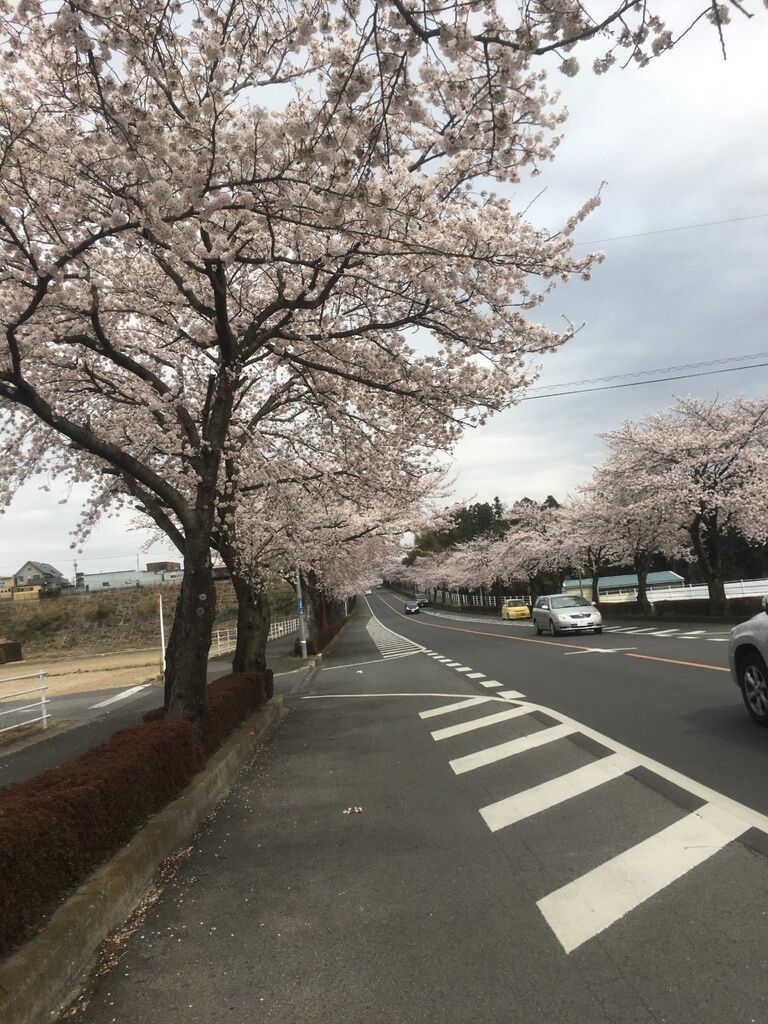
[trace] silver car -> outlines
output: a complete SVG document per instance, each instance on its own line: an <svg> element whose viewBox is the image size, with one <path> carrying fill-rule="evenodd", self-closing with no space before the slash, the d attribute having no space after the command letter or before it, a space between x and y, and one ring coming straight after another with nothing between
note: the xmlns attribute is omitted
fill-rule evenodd
<svg viewBox="0 0 768 1024"><path fill-rule="evenodd" d="M764 726L768 726L768 668L766 664L768 660L768 595L762 601L763 611L732 629L729 644L729 661L732 677L740 689L748 712L755 721Z"/></svg>
<svg viewBox="0 0 768 1024"><path fill-rule="evenodd" d="M537 635L547 632L554 636L566 632L590 631L596 633L602 633L602 617L597 608L580 595L560 595L545 595L538 598L532 610L534 628Z"/></svg>

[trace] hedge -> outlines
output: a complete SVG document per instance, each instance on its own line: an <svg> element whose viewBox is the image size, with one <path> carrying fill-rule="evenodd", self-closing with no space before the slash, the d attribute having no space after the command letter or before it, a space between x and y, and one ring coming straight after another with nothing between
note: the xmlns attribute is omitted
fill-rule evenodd
<svg viewBox="0 0 768 1024"><path fill-rule="evenodd" d="M351 616L349 615L338 620L334 623L321 630L317 631L313 636L307 638L307 653L310 655L316 655L321 652L340 631L349 620ZM297 655L301 653L300 641L296 639L294 650Z"/></svg>
<svg viewBox="0 0 768 1024"><path fill-rule="evenodd" d="M161 709L146 716L142 725L123 729L79 757L0 791L0 956L25 940L66 895L130 838L140 826L182 792L205 761L231 731L272 694L272 672L225 676L208 686L209 710L202 739L198 739L189 721L181 719L163 720Z"/></svg>

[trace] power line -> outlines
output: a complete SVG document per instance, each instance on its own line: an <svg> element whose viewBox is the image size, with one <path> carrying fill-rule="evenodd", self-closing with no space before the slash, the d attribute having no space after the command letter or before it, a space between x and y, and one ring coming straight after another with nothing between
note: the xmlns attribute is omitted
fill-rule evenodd
<svg viewBox="0 0 768 1024"><path fill-rule="evenodd" d="M768 352L756 352L718 359L644 370L627 372L627 373L548 385L541 385L529 389L529 393L551 390L559 388L578 387L585 385L592 385L603 384L626 380L633 377L644 376L650 374L672 374L680 371L706 369L727 364L741 363L747 360L755 360L768 359Z"/></svg>
<svg viewBox="0 0 768 1024"><path fill-rule="evenodd" d="M646 380L627 382L546 394L529 395L521 399L520 402L549 398L562 397L579 394L640 386L662 382L694 378L768 366L768 361L744 366L725 367L717 370L701 371L693 373L662 377Z"/></svg>
<svg viewBox="0 0 768 1024"><path fill-rule="evenodd" d="M768 218L768 213L730 218L715 221L703 222L628 234L606 237L589 241L577 241L572 244L575 246L589 246L619 240L647 237L663 234L742 222Z"/></svg>

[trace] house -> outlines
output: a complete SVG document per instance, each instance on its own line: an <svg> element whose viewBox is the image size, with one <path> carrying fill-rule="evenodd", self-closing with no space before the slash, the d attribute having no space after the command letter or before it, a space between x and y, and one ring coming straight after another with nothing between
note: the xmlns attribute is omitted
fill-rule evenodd
<svg viewBox="0 0 768 1024"><path fill-rule="evenodd" d="M0 600L11 600L13 597L14 577L0 577Z"/></svg>
<svg viewBox="0 0 768 1024"><path fill-rule="evenodd" d="M69 585L69 582L63 574L49 563L33 561L27 561L15 574L14 579L16 588L35 586L48 592L57 591Z"/></svg>
<svg viewBox="0 0 768 1024"><path fill-rule="evenodd" d="M151 573L176 572L181 571L181 565L179 562L169 561L146 563L146 572Z"/></svg>

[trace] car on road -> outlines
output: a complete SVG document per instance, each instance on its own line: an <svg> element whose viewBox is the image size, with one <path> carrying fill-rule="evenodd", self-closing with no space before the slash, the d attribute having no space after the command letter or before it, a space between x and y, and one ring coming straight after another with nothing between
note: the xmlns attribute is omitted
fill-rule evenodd
<svg viewBox="0 0 768 1024"><path fill-rule="evenodd" d="M532 612L534 628L537 635L547 632L554 636L562 633L587 631L602 633L602 615L596 607L580 595L558 594L560 595L545 595L538 598Z"/></svg>
<svg viewBox="0 0 768 1024"><path fill-rule="evenodd" d="M415 598L416 602L420 608L423 607L429 606L430 602L429 597L425 594L417 594Z"/></svg>
<svg viewBox="0 0 768 1024"><path fill-rule="evenodd" d="M733 679L740 689L747 710L755 722L768 727L768 595L762 600L763 610L756 615L732 629L729 644L729 664Z"/></svg>
<svg viewBox="0 0 768 1024"><path fill-rule="evenodd" d="M404 614L418 614L420 610L419 604L415 601L409 601L404 603Z"/></svg>
<svg viewBox="0 0 768 1024"><path fill-rule="evenodd" d="M519 599L505 598L502 603L501 614L502 619L511 620L528 619L532 616L528 604L523 600Z"/></svg>

